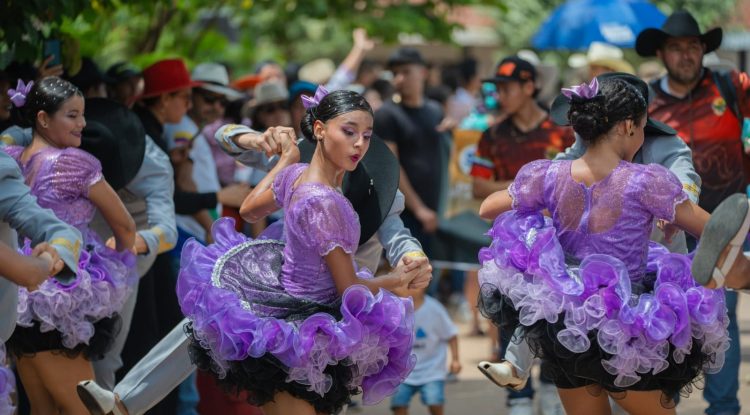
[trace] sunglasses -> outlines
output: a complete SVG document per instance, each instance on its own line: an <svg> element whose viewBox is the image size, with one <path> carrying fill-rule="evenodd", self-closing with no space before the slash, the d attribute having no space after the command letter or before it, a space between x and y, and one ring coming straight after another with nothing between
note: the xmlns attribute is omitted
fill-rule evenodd
<svg viewBox="0 0 750 415"><path fill-rule="evenodd" d="M272 113L276 111L283 110L288 110L288 106L286 103L278 102L280 103L276 103L266 104L258 107L258 112L265 113Z"/></svg>
<svg viewBox="0 0 750 415"><path fill-rule="evenodd" d="M201 94L201 97L204 102L209 105L213 105L217 102L224 107L228 106L229 101L223 96L217 95L209 95Z"/></svg>

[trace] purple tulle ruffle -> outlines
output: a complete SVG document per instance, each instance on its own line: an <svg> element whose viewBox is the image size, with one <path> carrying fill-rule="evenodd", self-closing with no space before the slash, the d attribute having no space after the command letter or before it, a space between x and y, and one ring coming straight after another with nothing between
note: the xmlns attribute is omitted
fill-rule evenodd
<svg viewBox="0 0 750 415"><path fill-rule="evenodd" d="M655 282L631 283L627 268L622 261L609 255L596 254L585 257L579 266L568 265L551 220L541 215L510 211L499 216L488 234L492 239L491 246L480 251L479 257L482 267L479 273L480 285L495 287L510 301L517 312L520 324L527 327L543 320L549 323L557 323L559 318L564 318L564 328L556 333L557 340L572 353L583 353L591 347L590 332L595 331L599 348L614 356L601 362L605 371L616 377L614 383L617 387L626 388L638 382L641 374L651 373L655 375L666 369L670 343L673 347L672 359L679 365L690 352L694 340L702 345L701 352L712 356L703 367L705 373L716 373L723 367L725 351L729 348L727 331L728 319L722 291L703 288L695 283L690 274L689 256L671 253L658 244L650 243L646 271L648 275L655 275Z"/></svg>
<svg viewBox="0 0 750 415"><path fill-rule="evenodd" d="M323 372L328 365L346 364L352 368L351 387L362 386L364 404L375 404L394 392L414 367L415 359L411 352L413 337L413 307L411 300L400 298L382 289L376 296L362 285L350 286L341 297L340 320L328 313L318 312L301 319L274 317L282 307L277 305L289 298L301 308L311 306L311 301L289 297L274 273L280 269L278 262L283 245L279 241L249 239L234 230L233 220L225 218L217 221L212 228L214 243L205 247L192 238L183 248L177 291L183 313L192 321L194 336L208 352L215 364L212 370L220 376L226 375L227 362L261 357L268 352L286 366L287 382L296 382L323 396L329 389L333 379ZM230 275L230 261L242 264L244 286L216 283L216 270L222 266L220 273L227 273L227 280L236 281ZM321 304L318 309L327 308Z"/></svg>
<svg viewBox="0 0 750 415"><path fill-rule="evenodd" d="M95 237L87 235L87 243L91 248L80 252L77 275L71 283L64 284L54 278L48 279L34 291L30 292L25 287L19 287L18 312L17 324L24 327L31 327L35 321L39 321L41 333L56 330L61 333L63 346L72 349L81 344L88 344L94 333L94 323L106 317L111 317L120 311L125 301L132 291L138 278L135 269L135 256L129 251L118 252L103 245ZM27 255L32 253L31 241L27 240L21 252Z"/></svg>
<svg viewBox="0 0 750 415"><path fill-rule="evenodd" d="M15 378L13 373L7 366L5 345L0 342L0 415L13 415L15 408L13 404L11 396L15 389Z"/></svg>

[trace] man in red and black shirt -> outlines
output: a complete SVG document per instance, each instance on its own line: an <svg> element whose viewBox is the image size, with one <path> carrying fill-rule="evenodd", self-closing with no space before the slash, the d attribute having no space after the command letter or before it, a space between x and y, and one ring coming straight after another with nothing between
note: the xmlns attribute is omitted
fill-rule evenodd
<svg viewBox="0 0 750 415"><path fill-rule="evenodd" d="M503 59L498 65L495 75L482 81L496 83L501 109L506 118L485 130L478 145L471 172L473 179L473 192L475 197L484 198L496 191L506 189L522 166L531 161L544 158L550 158L573 143L574 139L572 128L559 126L552 122L547 111L536 102L535 97L537 93L536 78L536 70L532 64L515 56Z"/></svg>
<svg viewBox="0 0 750 415"><path fill-rule="evenodd" d="M746 175L750 159L743 151L741 140L742 120L750 115L750 80L745 73L716 74L702 64L704 54L716 49L721 45L722 29L717 28L701 33L697 23L691 14L682 10L670 15L661 29L649 28L640 33L636 42L636 51L643 57L657 56L667 69L667 74L651 84L656 94L649 108L649 116L667 124L676 130L681 138L691 147L695 169L702 179L702 184L699 205L709 212L713 211L722 200L734 193L744 193L747 182ZM727 291L726 302L730 318L729 335L731 340L724 367L718 374L707 374L704 397L709 403L706 415L730 415L739 414L740 408L737 397L739 368L739 335L736 320L736 293ZM727 104L727 96L722 96L717 81L722 77L728 80L729 88L733 89L738 113Z"/></svg>
<svg viewBox="0 0 750 415"><path fill-rule="evenodd" d="M717 75L702 65L703 55L718 48L723 34L720 27L701 34L695 21L688 12L675 12L667 21L663 29L647 29L639 35L635 50L642 56L659 56L667 70L667 75L650 84L656 93L649 107L649 116L665 123L677 130L678 134L692 148L695 167L703 182L699 202L700 206L710 212L724 199L734 193L744 193L746 182L745 170L750 160L743 152L741 141L742 118L750 116L750 79L747 74L734 71L727 75L735 92L739 114L735 114L721 93L715 79Z"/></svg>

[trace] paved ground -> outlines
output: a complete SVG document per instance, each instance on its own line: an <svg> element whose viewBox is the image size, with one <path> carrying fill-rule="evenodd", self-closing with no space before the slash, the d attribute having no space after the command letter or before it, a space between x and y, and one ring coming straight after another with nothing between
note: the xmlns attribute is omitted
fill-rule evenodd
<svg viewBox="0 0 750 415"><path fill-rule="evenodd" d="M488 355L489 351L488 339L484 338L470 337L462 334L460 338L461 357L463 369L459 376L459 382L446 385L446 398L445 415L504 415L508 413L505 404L505 393L486 380L482 374L476 369L476 364ZM750 295L740 295L740 300L738 312L741 336L742 352L740 397L743 408L742 414L750 414ZM684 399L678 406L677 414L683 415L702 415L707 405L703 400L701 391L695 391L688 399ZM382 415L391 414L388 401L373 407L368 407L358 411L350 411L349 414ZM410 415L428 415L427 410L419 402L418 398L413 398ZM467 333L467 328L461 324L461 333Z"/></svg>

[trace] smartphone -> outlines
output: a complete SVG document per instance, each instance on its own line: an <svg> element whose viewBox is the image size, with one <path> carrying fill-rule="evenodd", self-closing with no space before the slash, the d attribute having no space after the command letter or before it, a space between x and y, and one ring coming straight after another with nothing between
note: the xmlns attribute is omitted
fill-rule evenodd
<svg viewBox="0 0 750 415"><path fill-rule="evenodd" d="M54 66L62 64L61 51L61 43L59 39L49 39L44 41L43 54L43 60L53 55L53 59L49 62L48 66Z"/></svg>

